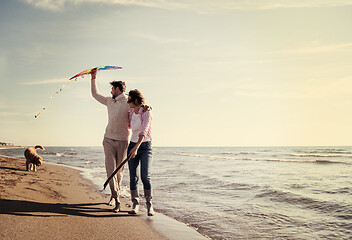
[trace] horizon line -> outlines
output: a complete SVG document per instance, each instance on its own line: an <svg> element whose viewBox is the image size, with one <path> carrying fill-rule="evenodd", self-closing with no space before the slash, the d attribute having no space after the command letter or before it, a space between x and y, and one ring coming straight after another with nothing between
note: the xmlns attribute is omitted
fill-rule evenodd
<svg viewBox="0 0 352 240"><path fill-rule="evenodd" d="M352 147L352 145L238 145L236 146L152 146L155 148L222 148L241 147ZM44 145L47 147L102 147L102 145L90 145L92 146L86 145ZM19 148L31 146L33 145L14 145L12 146L0 146L0 149L13 148Z"/></svg>

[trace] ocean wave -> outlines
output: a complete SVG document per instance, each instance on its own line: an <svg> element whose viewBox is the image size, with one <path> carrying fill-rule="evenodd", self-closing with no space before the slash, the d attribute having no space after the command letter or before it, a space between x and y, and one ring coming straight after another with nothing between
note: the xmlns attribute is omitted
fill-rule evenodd
<svg viewBox="0 0 352 240"><path fill-rule="evenodd" d="M225 159L230 160L235 159L235 157L225 156L214 155L200 154L187 153L179 152L174 152L173 155L185 156L188 157L205 158L221 159Z"/></svg>
<svg viewBox="0 0 352 240"><path fill-rule="evenodd" d="M329 156L321 155L309 155L311 156L306 155L301 157L297 157L296 155L289 154L290 156L294 156L297 158L279 158L281 157L277 155L267 156L273 158L264 158L244 157L236 156L218 155L196 154L192 153L176 152L172 153L175 155L188 157L201 158L221 159L232 160L253 161L257 161L278 162L282 162L303 163L308 163L329 164L345 164L349 165L352 164L352 162L332 160L318 159L315 158L326 158Z"/></svg>
<svg viewBox="0 0 352 240"><path fill-rule="evenodd" d="M230 152L221 152L218 154L225 155L238 155L238 153Z"/></svg>
<svg viewBox="0 0 352 240"><path fill-rule="evenodd" d="M172 154L177 155L185 156L194 157L207 157L207 155L197 154L187 153L179 152L175 152Z"/></svg>
<svg viewBox="0 0 352 240"><path fill-rule="evenodd" d="M332 148L316 148L312 150L310 149L296 149L293 151L297 152L304 153L324 153L341 154L352 154L352 152L348 150L344 149L336 148L330 149Z"/></svg>
<svg viewBox="0 0 352 240"><path fill-rule="evenodd" d="M44 150L40 152L44 155L55 155L59 153L60 155L60 153L68 155L77 155L77 152L73 151L60 151L62 152L58 151L50 151Z"/></svg>
<svg viewBox="0 0 352 240"><path fill-rule="evenodd" d="M345 194L352 195L352 189L347 187L343 187L345 188L340 188L333 190L321 190L321 192L328 194Z"/></svg>
<svg viewBox="0 0 352 240"><path fill-rule="evenodd" d="M43 155L56 155L57 153L56 152L52 152L46 151L41 154Z"/></svg>
<svg viewBox="0 0 352 240"><path fill-rule="evenodd" d="M231 156L248 155L255 155L258 153L252 152L223 152L215 153L219 155L205 154L188 153L184 152L175 152L172 154L177 155L185 156L196 157L207 157L216 158L216 157L220 158L224 158L224 154L226 156Z"/></svg>
<svg viewBox="0 0 352 240"><path fill-rule="evenodd" d="M339 155L322 154L287 154L285 155L299 158L334 158L345 157L347 156Z"/></svg>
<svg viewBox="0 0 352 240"><path fill-rule="evenodd" d="M303 196L289 192L285 192L280 190L274 190L269 188L261 191L263 192L258 194L254 197L259 198L266 198L276 202L282 202L286 204L298 205L301 207L317 211L334 215L341 215L342 212L345 215L352 215L352 210L351 205L334 202L323 201Z"/></svg>
<svg viewBox="0 0 352 240"><path fill-rule="evenodd" d="M351 163L339 161L322 160L308 159L305 160L301 159L279 159L259 158L240 158L236 160L253 161L260 161L275 162L300 163L316 163L335 164L347 164L349 165Z"/></svg>
<svg viewBox="0 0 352 240"><path fill-rule="evenodd" d="M300 226L304 224L303 222L298 219L295 219L286 215L278 213L270 212L264 213L260 211L259 212L254 210L250 212L248 211L247 211L243 213L245 216L250 217L253 219L256 219L256 221L260 220L264 221L268 221L272 224L274 224L278 226L288 225L292 226L292 225L296 226Z"/></svg>
<svg viewBox="0 0 352 240"><path fill-rule="evenodd" d="M254 155L258 153L254 152L245 152L241 151L243 152L220 152L217 154L226 155Z"/></svg>
<svg viewBox="0 0 352 240"><path fill-rule="evenodd" d="M229 189L238 190L251 190L260 188L260 186L258 185L251 184L235 183L231 183L229 184L225 184L224 186Z"/></svg>
<svg viewBox="0 0 352 240"><path fill-rule="evenodd" d="M289 186L291 187L289 188L296 189L302 189L306 187L300 184L293 184Z"/></svg>
<svg viewBox="0 0 352 240"><path fill-rule="evenodd" d="M315 160L316 163L329 164L350 164L346 162L337 161L323 160Z"/></svg>
<svg viewBox="0 0 352 240"><path fill-rule="evenodd" d="M49 156L66 157L71 156L76 156L77 154L77 152L44 152L42 153L40 154L44 156L46 155Z"/></svg>
<svg viewBox="0 0 352 240"><path fill-rule="evenodd" d="M227 191L240 190L251 190L260 188L260 186L255 184L246 183L230 182L226 180L221 177L210 177L207 175L197 173L192 171L191 173L190 171L186 173L188 180L188 178L193 179L197 179L197 181L193 180L191 184L188 182L181 182L177 183L177 186L188 186L192 185L203 186L199 188L206 189L206 190L210 189L215 192L220 193L217 191L225 191L225 195L229 195ZM202 184L204 183L208 183L206 185ZM173 184L172 188L175 186Z"/></svg>
<svg viewBox="0 0 352 240"><path fill-rule="evenodd" d="M254 161L262 161L273 162L277 162L296 163L309 163L326 164L342 164L351 165L352 163L340 161L327 160L305 159L279 159L259 158L242 158L237 160Z"/></svg>

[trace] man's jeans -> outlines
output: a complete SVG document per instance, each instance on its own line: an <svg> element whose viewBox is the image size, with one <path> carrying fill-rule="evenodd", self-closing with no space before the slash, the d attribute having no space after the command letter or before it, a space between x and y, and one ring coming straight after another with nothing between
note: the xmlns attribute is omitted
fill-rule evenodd
<svg viewBox="0 0 352 240"><path fill-rule="evenodd" d="M139 178L139 176L137 170L139 163L141 164L140 168L140 172L141 178L144 188L144 190L150 190L151 188L150 173L150 168L152 160L152 146L151 141L147 141L149 142L144 142L142 143L137 151L137 155L133 158L128 161L129 170L130 178L130 190L137 190L137 186ZM129 154L132 149L136 144L137 143L130 142L128 149L128 156Z"/></svg>

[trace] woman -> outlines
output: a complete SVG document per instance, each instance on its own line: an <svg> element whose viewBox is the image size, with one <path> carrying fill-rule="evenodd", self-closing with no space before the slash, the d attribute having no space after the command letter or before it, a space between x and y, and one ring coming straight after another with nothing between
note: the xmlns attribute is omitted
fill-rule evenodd
<svg viewBox="0 0 352 240"><path fill-rule="evenodd" d="M128 150L128 156L131 158L128 163L129 168L131 197L133 205L130 214L136 214L139 210L139 197L137 184L138 184L139 177L137 171L138 166L140 163L140 174L144 189L144 193L146 200L148 216L153 216L154 212L151 200L152 198L150 175L150 169L152 158L152 154L151 119L152 121L151 111L142 111L145 103L145 99L141 91L136 89L129 92L128 101L127 101L131 109L129 113L129 123L132 130L132 135Z"/></svg>

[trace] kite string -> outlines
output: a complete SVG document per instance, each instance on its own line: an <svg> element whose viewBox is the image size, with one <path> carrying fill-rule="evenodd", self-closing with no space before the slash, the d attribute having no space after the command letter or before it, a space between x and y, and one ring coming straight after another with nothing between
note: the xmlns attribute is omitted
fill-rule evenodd
<svg viewBox="0 0 352 240"><path fill-rule="evenodd" d="M52 95L51 94L50 99L42 109L44 112L49 105L50 105L52 98L56 96L61 93L63 89L64 89L67 84L68 87L70 82L77 82L77 80L79 77L84 78L84 75L90 74L91 70L96 69L97 71L104 70L118 69L122 69L122 67L116 66L99 66L101 67L97 67L85 70L71 78L66 82L66 85L65 84L57 91ZM40 112L35 115L35 118L37 118L40 116L41 112Z"/></svg>
<svg viewBox="0 0 352 240"><path fill-rule="evenodd" d="M58 95L63 91L66 86L69 87L69 84L72 82L77 82L78 77L74 78L76 79L73 79L66 81L66 83L62 85L62 87L60 89L50 96L50 100L46 103L42 109L42 111L45 111L48 106L50 105L53 98ZM38 118L40 116L41 112L41 111L39 112L33 117ZM84 78L84 75L80 76L83 78Z"/></svg>

